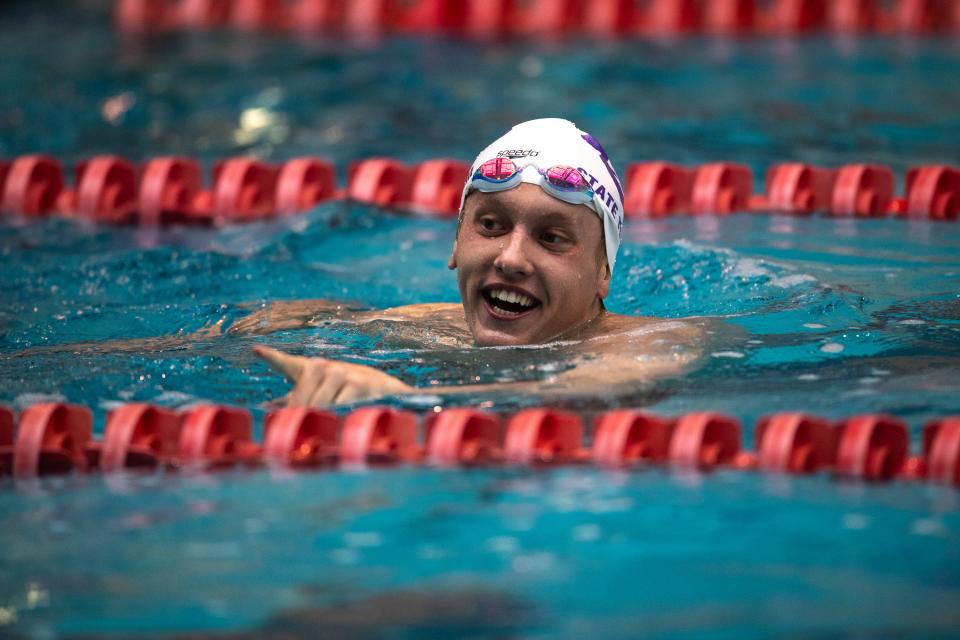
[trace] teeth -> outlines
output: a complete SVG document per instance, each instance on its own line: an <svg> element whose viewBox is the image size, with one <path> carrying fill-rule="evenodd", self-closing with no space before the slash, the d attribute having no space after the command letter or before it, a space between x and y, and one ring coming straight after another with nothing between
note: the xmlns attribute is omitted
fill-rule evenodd
<svg viewBox="0 0 960 640"><path fill-rule="evenodd" d="M503 290L492 290L489 294L492 298L515 304L519 304L526 307L533 306L534 303L532 299L524 295L515 292Z"/></svg>

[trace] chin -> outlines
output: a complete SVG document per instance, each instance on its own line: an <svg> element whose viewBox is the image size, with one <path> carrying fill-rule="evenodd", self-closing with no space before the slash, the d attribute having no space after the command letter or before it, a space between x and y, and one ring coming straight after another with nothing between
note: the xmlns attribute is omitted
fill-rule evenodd
<svg viewBox="0 0 960 640"><path fill-rule="evenodd" d="M482 330L478 332L474 332L474 338L476 346L483 347L510 346L520 346L534 344L537 342L527 336L520 336L502 332Z"/></svg>

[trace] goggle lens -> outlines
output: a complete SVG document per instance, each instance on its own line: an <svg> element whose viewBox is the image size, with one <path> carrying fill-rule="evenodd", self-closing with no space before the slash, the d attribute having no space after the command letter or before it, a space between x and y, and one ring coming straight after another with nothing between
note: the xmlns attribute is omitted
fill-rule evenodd
<svg viewBox="0 0 960 640"><path fill-rule="evenodd" d="M498 181L506 180L517 174L517 168L514 162L507 158L496 158L484 162L477 171L483 179Z"/></svg>
<svg viewBox="0 0 960 640"><path fill-rule="evenodd" d="M589 189L586 181L577 169L569 166L555 166L548 169L543 175L552 186L563 191L584 191Z"/></svg>

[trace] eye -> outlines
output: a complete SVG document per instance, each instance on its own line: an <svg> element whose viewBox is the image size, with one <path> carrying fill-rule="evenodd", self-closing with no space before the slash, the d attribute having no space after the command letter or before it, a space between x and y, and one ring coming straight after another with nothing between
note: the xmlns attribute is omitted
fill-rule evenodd
<svg viewBox="0 0 960 640"><path fill-rule="evenodd" d="M553 231L545 231L540 234L540 241L549 247L559 247L570 243L569 237L561 233Z"/></svg>
<svg viewBox="0 0 960 640"><path fill-rule="evenodd" d="M477 225L483 232L492 233L497 233L504 230L504 226L497 218L490 216L485 216L477 219Z"/></svg>

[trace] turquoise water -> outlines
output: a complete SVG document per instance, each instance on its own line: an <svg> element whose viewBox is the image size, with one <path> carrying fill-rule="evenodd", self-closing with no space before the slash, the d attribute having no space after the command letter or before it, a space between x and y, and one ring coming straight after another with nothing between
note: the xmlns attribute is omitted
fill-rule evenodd
<svg viewBox="0 0 960 640"><path fill-rule="evenodd" d="M52 478L25 488L0 479L0 636L40 638L188 634L203 637L612 637L956 637L960 622L960 493L908 482L882 486L726 472L694 477L653 469L616 474L592 469L447 471L403 468L363 472L269 473ZM484 44L396 38L370 44L208 33L129 43L113 36L107 3L19 3L1 8L0 157L44 150L69 163L96 153L118 153L136 161L176 152L209 162L229 155L254 154L274 162L305 153L329 157L343 174L348 161L380 154L411 162L442 155L469 160L476 149L515 121L543 115L565 115L596 135L618 163L661 158L691 164L723 159L746 162L758 177L772 162L793 159L832 165L861 160L890 164L901 178L909 165L960 162L960 94L953 81L960 51L953 40L666 41ZM255 342L381 366L411 381L463 382L477 373L514 380L565 362L558 349L423 351L342 325L270 334L182 339L225 317L230 323L269 301L326 297L369 307L456 300L455 276L444 267L454 233L450 223L330 202L296 219L217 229L144 230L100 227L62 219L0 221L0 402L21 409L38 400L59 399L91 406L98 426L109 408L136 399L179 408L204 399L244 406L259 418L288 385L251 355ZM960 411L956 383L960 369L960 243L956 224L757 215L628 223L608 306L616 312L674 317L716 315L738 330L716 340L700 370L634 398L599 397L575 406L588 417L602 408L640 403L660 414L719 409L751 423L772 410L804 410L834 418L865 411L887 411L909 422L916 450L924 421ZM494 411L539 403L533 397L503 397ZM437 401L424 397L400 404L423 410Z"/></svg>

